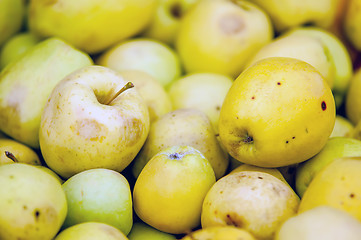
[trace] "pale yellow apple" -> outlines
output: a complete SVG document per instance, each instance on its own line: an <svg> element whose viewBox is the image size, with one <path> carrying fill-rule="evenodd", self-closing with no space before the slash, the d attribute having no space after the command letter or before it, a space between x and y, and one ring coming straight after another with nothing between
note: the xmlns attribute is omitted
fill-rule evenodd
<svg viewBox="0 0 361 240"><path fill-rule="evenodd" d="M181 64L178 55L178 53L168 46L161 42L153 39L136 38L121 42L106 51L96 60L97 64L108 67L116 71L133 70L143 71L151 75L155 79L160 82L162 86L166 87L181 75Z"/></svg>
<svg viewBox="0 0 361 240"><path fill-rule="evenodd" d="M0 139L0 165L4 164L17 162L21 163L25 163L33 165L41 165L41 163L38 154L32 149L26 145L23 144L17 141L11 139L3 138L4 139Z"/></svg>
<svg viewBox="0 0 361 240"><path fill-rule="evenodd" d="M275 168L265 168L259 167L252 165L247 164L243 164L239 166L231 171L230 174L237 172L245 171L249 171L264 172L269 174L287 183L287 182L279 170Z"/></svg>
<svg viewBox="0 0 361 240"><path fill-rule="evenodd" d="M361 203L360 199L361 195L361 177L360 173L361 169L361 157L343 157L333 161L320 171L311 182L301 199L298 212L301 213L319 206L324 205L330 206L345 211L360 221L361 221Z"/></svg>
<svg viewBox="0 0 361 240"><path fill-rule="evenodd" d="M255 240L255 238L247 231L245 229L239 228L232 226L215 226L213 227L209 227L200 229L196 231L190 233L185 236L186 237L181 238L181 240L214 240L226 240L224 239L231 240Z"/></svg>
<svg viewBox="0 0 361 240"><path fill-rule="evenodd" d="M213 168L217 179L223 176L226 172L229 161L228 155L221 146L217 138L210 121L206 114L199 110L195 109L178 109L164 115L156 121L151 124L148 137L143 147L133 162L132 171L134 176L137 177L143 168L152 157L160 151L168 147L179 145L185 145L193 147L202 152L209 161Z"/></svg>
<svg viewBox="0 0 361 240"><path fill-rule="evenodd" d="M50 38L37 44L24 54L13 62L5 67L0 74L0 130L12 138L29 146L35 148L39 148L39 130L41 115L48 98L55 85L66 76L77 69L94 64L89 56L60 39L56 38Z"/></svg>
<svg viewBox="0 0 361 240"><path fill-rule="evenodd" d="M297 0L252 0L250 1L258 5L265 10L272 20L275 27L276 31L281 32L287 29L298 26L306 24L310 24L322 27L323 28L330 28L334 22L336 17L339 4L339 0L319 0L315 1L311 0L305 0L301 1Z"/></svg>
<svg viewBox="0 0 361 240"><path fill-rule="evenodd" d="M361 49L361 25L359 24L361 21L361 1L359 0L349 0L349 2L347 5L345 12L343 23L344 34L349 41L351 42L352 46L358 50L359 52Z"/></svg>
<svg viewBox="0 0 361 240"><path fill-rule="evenodd" d="M112 46L120 41L133 36L141 32L150 22L155 11L157 0L105 0L101 1L95 0L59 0L55 1L41 0L32 0L29 4L29 12L28 21L30 30L40 36L45 37L55 36L63 39L72 45L88 53L99 53Z"/></svg>
<svg viewBox="0 0 361 240"><path fill-rule="evenodd" d="M253 54L263 46L271 41L273 37L273 28L270 20L267 14L256 5L248 1L241 0L237 1L225 0L213 0L215 1L202 0L189 10L182 20L176 40L175 45L187 73L200 72L211 72L237 77L243 69L246 62Z"/></svg>
<svg viewBox="0 0 361 240"><path fill-rule="evenodd" d="M302 197L304 193L307 189L310 184L313 180L323 168L332 162L336 159L342 157L354 157L361 156L361 141L352 138L340 137L333 137L328 140L326 144L319 153L310 159L304 162L299 165L296 171L296 190L298 194Z"/></svg>
<svg viewBox="0 0 361 240"><path fill-rule="evenodd" d="M110 225L102 223L96 222L86 222L84 223L78 224L68 228L60 232L54 239L55 240L111 240L129 240L121 231L114 227Z"/></svg>
<svg viewBox="0 0 361 240"><path fill-rule="evenodd" d="M202 206L204 198L208 191L216 181L215 175L212 167L207 159L201 152L194 148L189 146L174 146L165 149L157 153L144 167L138 177L135 183L133 193L134 209L137 215L146 223L157 229L168 233L179 234L186 233L200 225Z"/></svg>
<svg viewBox="0 0 361 240"><path fill-rule="evenodd" d="M319 72L306 62L291 58L274 57L261 60L247 69L235 80L226 97L221 110L219 124L220 139L230 155L241 162L262 167L280 167L295 164L306 160L318 153L326 143L333 129L335 120L335 104L331 90L327 83Z"/></svg>
<svg viewBox="0 0 361 240"><path fill-rule="evenodd" d="M150 122L154 121L168 112L172 111L172 103L169 95L159 81L158 81L153 77L145 72L137 70L125 70L120 72L124 79L133 83L136 89L141 96L145 101L145 102L148 107Z"/></svg>
<svg viewBox="0 0 361 240"><path fill-rule="evenodd" d="M0 3L0 46L1 46L10 38L18 32L19 32L22 26L25 15L25 10L26 6L25 1L21 0L1 0Z"/></svg>
<svg viewBox="0 0 361 240"><path fill-rule="evenodd" d="M353 132L355 128L353 124L346 118L340 115L336 115L334 128L330 136L331 137L353 137Z"/></svg>
<svg viewBox="0 0 361 240"><path fill-rule="evenodd" d="M203 205L201 218L202 228L206 228L216 226L223 226L230 225L247 230L257 239L272 239L276 231L284 221L296 214L299 202L299 198L293 190L288 184L274 176L265 172L257 171L240 171L226 175L215 183L208 192L204 200Z"/></svg>
<svg viewBox="0 0 361 240"><path fill-rule="evenodd" d="M100 66L89 66L75 71L62 80L54 89L50 96L42 114L39 134L40 148L45 161L50 168L64 178L68 178L75 174L88 169L99 168L107 168L120 172L129 165L145 142L149 129L149 116L147 107L144 101L135 89L129 88L129 83L118 73L108 68Z"/></svg>
<svg viewBox="0 0 361 240"><path fill-rule="evenodd" d="M174 110L184 108L193 108L198 109L207 114L217 135L218 132L218 125L220 110L225 97L233 83L233 79L225 75L212 73L194 73L181 77L172 83L168 90L169 95L171 99Z"/></svg>
<svg viewBox="0 0 361 240"><path fill-rule="evenodd" d="M361 235L361 222L356 219L346 212L329 206L319 206L292 217L282 224L276 235L275 240L318 240L322 239L333 240L345 239L350 240L359 240Z"/></svg>
<svg viewBox="0 0 361 240"><path fill-rule="evenodd" d="M350 81L350 83L346 96L345 105L346 115L349 120L356 126L361 119L361 67L354 72L354 73Z"/></svg>

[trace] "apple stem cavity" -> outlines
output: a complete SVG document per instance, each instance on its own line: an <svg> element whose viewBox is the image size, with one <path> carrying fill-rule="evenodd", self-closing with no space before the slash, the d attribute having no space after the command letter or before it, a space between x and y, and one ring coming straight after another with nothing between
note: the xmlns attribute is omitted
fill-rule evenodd
<svg viewBox="0 0 361 240"><path fill-rule="evenodd" d="M135 85L131 82L127 82L112 98L103 104L108 105L110 105L113 100L114 102L114 98L115 100L120 94L128 89L135 87L133 86Z"/></svg>
<svg viewBox="0 0 361 240"><path fill-rule="evenodd" d="M15 156L10 152L9 151L5 151L5 153L6 157L7 157L12 160L12 161L16 163L19 162Z"/></svg>

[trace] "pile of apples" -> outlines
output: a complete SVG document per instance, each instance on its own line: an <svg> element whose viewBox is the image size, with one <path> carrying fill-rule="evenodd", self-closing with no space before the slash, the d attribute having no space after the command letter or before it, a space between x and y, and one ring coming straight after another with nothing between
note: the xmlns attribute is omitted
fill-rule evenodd
<svg viewBox="0 0 361 240"><path fill-rule="evenodd" d="M361 0L121 0L0 0L0 240L82 240L97 239L120 240L256 240L321 240L326 239L361 240Z"/></svg>

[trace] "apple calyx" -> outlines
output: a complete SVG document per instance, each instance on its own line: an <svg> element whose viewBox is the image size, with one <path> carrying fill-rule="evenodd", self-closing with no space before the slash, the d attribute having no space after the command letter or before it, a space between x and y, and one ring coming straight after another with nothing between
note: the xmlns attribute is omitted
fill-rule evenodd
<svg viewBox="0 0 361 240"><path fill-rule="evenodd" d="M5 153L6 157L7 157L12 160L12 161L16 163L19 162L15 156L10 152L9 151L5 151Z"/></svg>
<svg viewBox="0 0 361 240"><path fill-rule="evenodd" d="M135 85L131 82L127 82L112 98L103 104L108 105L110 105L113 100L114 102L114 98L115 100L120 94L128 89L135 87L133 86Z"/></svg>
<svg viewBox="0 0 361 240"><path fill-rule="evenodd" d="M183 156L183 154L176 152L169 155L169 157L170 159L175 160L180 160Z"/></svg>

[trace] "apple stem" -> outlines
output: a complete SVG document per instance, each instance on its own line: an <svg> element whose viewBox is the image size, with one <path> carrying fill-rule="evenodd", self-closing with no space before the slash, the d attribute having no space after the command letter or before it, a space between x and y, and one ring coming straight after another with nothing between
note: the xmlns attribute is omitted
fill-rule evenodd
<svg viewBox="0 0 361 240"><path fill-rule="evenodd" d="M112 98L108 101L105 103L103 104L108 105L123 92L126 91L126 90L134 87L134 84L131 82L127 82Z"/></svg>
<svg viewBox="0 0 361 240"><path fill-rule="evenodd" d="M5 151L5 153L6 157L7 157L16 163L19 162L15 156L10 152L9 151Z"/></svg>

